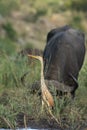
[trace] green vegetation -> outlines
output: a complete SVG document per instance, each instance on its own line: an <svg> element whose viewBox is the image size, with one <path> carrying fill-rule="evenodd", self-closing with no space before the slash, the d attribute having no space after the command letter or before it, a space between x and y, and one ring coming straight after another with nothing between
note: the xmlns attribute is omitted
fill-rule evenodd
<svg viewBox="0 0 87 130"><path fill-rule="evenodd" d="M16 128L19 126L23 126L25 127L29 125L28 122L32 119L35 123L46 119L46 123L50 125L54 121L54 127L58 127L59 126L65 129L76 130L80 130L80 127L85 127L87 123L87 99L86 101L87 93L87 53L86 55L84 64L80 72L79 77L79 87L76 92L76 96L73 101L68 97L59 98L54 96L55 104L54 110L52 111L54 115L58 122L54 120L46 109L42 112L41 109L41 97L37 95L40 92L32 93L32 85L35 81L40 80L40 63L34 59L30 59L26 56L19 56L19 50L26 48L31 48L35 47L41 49L44 47L46 40L46 36L48 32L52 27L51 25L60 26L67 24L70 24L72 27L83 30L87 36L87 10L86 6L87 4L87 0L81 1L83 0L71 0L73 1L67 0L68 1L62 0L41 0L43 1L37 0L0 0L0 128ZM21 78L26 74L24 78L24 83ZM63 22L63 24L60 23Z"/></svg>
<svg viewBox="0 0 87 130"><path fill-rule="evenodd" d="M80 16L76 15L76 17L75 15L71 21L70 20L70 25L75 28L80 28L78 29L84 30L84 28L81 23L82 20Z"/></svg>
<svg viewBox="0 0 87 130"><path fill-rule="evenodd" d="M24 121L24 116L28 116L28 119L25 121L29 120L29 118L32 118L37 122L42 119L46 118L48 123L50 121L50 117L51 115L47 112L47 108L42 114L41 107L41 100L39 96L37 91L36 94L34 94L32 93L31 84L36 81L40 79L40 65L37 60L33 62L33 60L30 61L27 57L28 56L22 57L17 57L16 55L12 56L8 56L6 53L2 52L0 56L0 62L1 60L0 67L0 127L2 127L9 128L7 127L13 128L17 127L19 122L18 121L18 116L21 114L23 114L23 124L25 124ZM56 117L59 123L58 125L62 127L63 128L69 128L72 130L80 128L81 126L85 126L85 125L87 118L86 114L87 112L87 102L86 97L87 93L86 88L87 90L87 83L86 79L87 75L86 71L87 69L87 62L85 61L84 65L81 71L79 78L79 83L80 85L78 90L77 91L75 100L73 102L69 97L60 99L59 98L54 96L55 102L55 107L53 111L54 116ZM24 79L25 83L24 85L22 84L21 79L21 78L27 71L28 73Z"/></svg>
<svg viewBox="0 0 87 130"><path fill-rule="evenodd" d="M8 55L10 55L14 53L16 49L16 44L8 38L0 38L0 56L2 52L3 54L3 52L7 54Z"/></svg>
<svg viewBox="0 0 87 130"><path fill-rule="evenodd" d="M9 15L11 12L12 11L19 8L18 3L16 0L6 0L8 1L4 0L0 0L0 15L5 16Z"/></svg>
<svg viewBox="0 0 87 130"><path fill-rule="evenodd" d="M6 33L8 38L10 38L12 40L17 40L17 33L14 28L13 28L11 23L9 22L5 23L7 24L3 24L3 26L2 26Z"/></svg>
<svg viewBox="0 0 87 130"><path fill-rule="evenodd" d="M37 76L39 72L38 71L38 65L36 66L35 71L34 68L32 72L31 67L27 64L29 64L28 59L27 57L21 58L23 57L20 57L16 59L16 56L12 57L10 55L10 57L5 53L1 53L0 58L1 63L0 64L0 127L10 127L12 128L17 127L17 121L16 123L17 117L20 113L24 113L29 116L34 116L34 119L37 114L38 114L40 103L39 97L37 97L36 93L35 95L31 94L31 90L30 90L29 86L35 79L34 71L35 72L36 72L36 77L38 78ZM21 81L21 77L23 76L25 72L29 72L28 76L26 76L26 86L23 85ZM30 66L32 66L32 62L31 64ZM35 109L32 109L33 108Z"/></svg>
<svg viewBox="0 0 87 130"><path fill-rule="evenodd" d="M78 0L74 0L71 2L71 6L72 10L73 8L79 11L82 10L83 11L87 11L86 4L87 6L87 1L85 0L84 1Z"/></svg>

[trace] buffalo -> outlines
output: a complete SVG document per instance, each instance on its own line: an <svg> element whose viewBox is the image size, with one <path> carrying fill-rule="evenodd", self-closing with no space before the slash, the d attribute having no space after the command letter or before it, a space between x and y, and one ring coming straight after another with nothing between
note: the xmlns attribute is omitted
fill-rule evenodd
<svg viewBox="0 0 87 130"><path fill-rule="evenodd" d="M84 59L85 55L85 38L84 33L67 25L62 27L53 29L48 33L47 38L47 42L43 53L44 65L44 74L45 80L49 81L54 81L59 83L58 85L64 84L63 85L63 86L67 86L71 89L70 92L70 93L73 98L75 96L75 92L78 87L78 78L79 72L83 64ZM54 84L55 86L55 83Z"/></svg>

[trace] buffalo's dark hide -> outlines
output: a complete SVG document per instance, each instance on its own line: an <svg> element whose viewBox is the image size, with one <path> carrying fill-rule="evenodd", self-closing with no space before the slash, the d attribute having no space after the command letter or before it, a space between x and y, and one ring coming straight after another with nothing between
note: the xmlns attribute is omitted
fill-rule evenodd
<svg viewBox="0 0 87 130"><path fill-rule="evenodd" d="M73 87L73 91L71 93L73 97L78 86L78 78L79 72L82 66L84 60L85 52L85 40L84 33L83 33L78 30L74 29L69 26L63 26L65 27L57 28L56 28L50 31L47 36L47 43L45 47L43 55L44 61L44 75L46 80L55 80L59 82L69 86L69 87Z"/></svg>

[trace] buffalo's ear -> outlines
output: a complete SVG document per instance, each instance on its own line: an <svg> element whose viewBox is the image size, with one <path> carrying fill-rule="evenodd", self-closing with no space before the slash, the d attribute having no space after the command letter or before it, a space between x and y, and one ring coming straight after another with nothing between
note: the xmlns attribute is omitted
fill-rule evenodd
<svg viewBox="0 0 87 130"><path fill-rule="evenodd" d="M49 33L48 31L47 38L47 43L50 41L53 36L57 33L56 29L52 29Z"/></svg>
<svg viewBox="0 0 87 130"><path fill-rule="evenodd" d="M60 34L58 33L64 32L71 28L69 25L65 25L65 26L57 28L52 29L49 33L48 31L47 38L47 44L51 39L51 37L52 39L55 34Z"/></svg>

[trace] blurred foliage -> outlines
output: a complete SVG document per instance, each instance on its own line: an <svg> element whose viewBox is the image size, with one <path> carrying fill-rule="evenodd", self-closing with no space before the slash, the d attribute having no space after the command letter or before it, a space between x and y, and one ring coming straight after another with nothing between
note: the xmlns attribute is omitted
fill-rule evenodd
<svg viewBox="0 0 87 130"><path fill-rule="evenodd" d="M71 8L74 9L76 9L78 11L82 10L83 11L87 11L87 0L72 0L71 4Z"/></svg>
<svg viewBox="0 0 87 130"><path fill-rule="evenodd" d="M0 14L4 16L5 14L5 16L10 14L12 10L17 10L21 8L21 6L24 7L25 2L26 4L29 8L28 9L30 12L31 10L38 13L35 14L42 15L52 13L52 12L57 13L61 11L64 11L68 9L75 10L80 11L78 10L87 11L87 6L86 8L87 2L87 0L82 0L84 1L80 0L71 0L73 1L67 0L68 1L62 0L47 0L43 1L37 0L32 1L34 0L30 0L26 1L28 0L22 1L24 0L17 0L19 1L15 0L0 0Z"/></svg>
<svg viewBox="0 0 87 130"><path fill-rule="evenodd" d="M86 61L87 55L86 53L85 60L85 61L82 69L81 69L79 81L80 84L84 84L82 85L87 88L87 72L86 74L87 70L87 62Z"/></svg>
<svg viewBox="0 0 87 130"><path fill-rule="evenodd" d="M13 40L17 40L17 33L10 22L6 22L8 23L2 25L3 29L5 30L8 37Z"/></svg>
<svg viewBox="0 0 87 130"><path fill-rule="evenodd" d="M24 20L27 22L36 22L40 16L43 16L47 14L47 8L37 8L36 10L38 11L34 12L30 11L29 15L24 17Z"/></svg>
<svg viewBox="0 0 87 130"><path fill-rule="evenodd" d="M86 7L87 3L87 0L71 0L73 1L67 0L68 1L62 0L63 4L63 8L65 8L67 10L68 9L80 11L87 11L87 5Z"/></svg>
<svg viewBox="0 0 87 130"><path fill-rule="evenodd" d="M80 29L84 31L84 28L81 23L82 22L82 18L78 15L75 16L74 15L70 22L70 24L72 27Z"/></svg>
<svg viewBox="0 0 87 130"><path fill-rule="evenodd" d="M16 49L16 44L11 41L10 39L6 38L0 38L0 54L5 53L6 55L10 55L14 53Z"/></svg>
<svg viewBox="0 0 87 130"><path fill-rule="evenodd" d="M44 8L38 8L37 10L37 14L38 16L42 16L47 14L47 8L43 7Z"/></svg>
<svg viewBox="0 0 87 130"><path fill-rule="evenodd" d="M29 0L27 3L33 7L36 8L43 8L44 7L48 9L48 12L50 10L52 12L58 13L56 12L67 10L67 8L72 9L76 9L78 12L80 10L87 11L87 6L86 8L87 2L87 0L82 0L84 1L80 0L71 0L73 1L67 0L68 1L62 0L44 0L46 1L35 0L33 3L33 0Z"/></svg>
<svg viewBox="0 0 87 130"><path fill-rule="evenodd" d="M10 14L12 10L20 8L19 7L18 2L15 0L0 0L0 13L2 16L6 16Z"/></svg>

